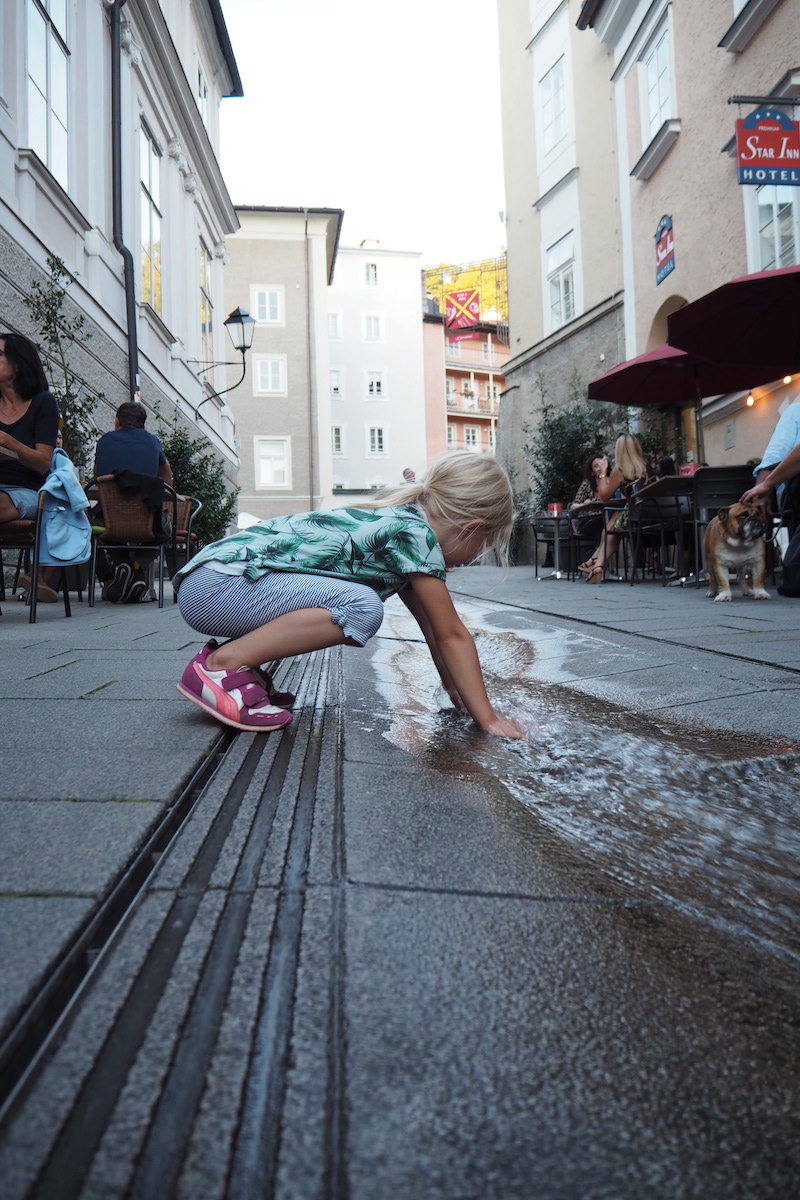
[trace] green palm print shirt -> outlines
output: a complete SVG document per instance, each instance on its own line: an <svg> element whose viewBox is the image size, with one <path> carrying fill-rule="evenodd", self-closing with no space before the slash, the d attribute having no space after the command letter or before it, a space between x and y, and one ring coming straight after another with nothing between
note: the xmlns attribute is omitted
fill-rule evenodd
<svg viewBox="0 0 800 1200"><path fill-rule="evenodd" d="M371 586L383 600L405 587L409 573L418 572L444 580L446 571L443 555L435 534L416 505L371 509L348 508L287 515L262 522L202 548L175 577L176 586L191 571L206 563L235 564L246 578L253 581L270 572L303 573L341 578Z"/></svg>

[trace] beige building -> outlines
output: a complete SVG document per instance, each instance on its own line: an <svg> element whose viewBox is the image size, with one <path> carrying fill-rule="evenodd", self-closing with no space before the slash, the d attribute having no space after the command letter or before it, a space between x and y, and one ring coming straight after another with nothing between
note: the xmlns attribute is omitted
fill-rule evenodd
<svg viewBox="0 0 800 1200"><path fill-rule="evenodd" d="M254 338L242 384L228 393L227 400L233 413L239 458L239 513L261 519L330 505L332 488L330 434L329 345L327 326L327 292L334 268L343 213L338 209L312 209L245 206L235 209L241 227L227 242L229 260L225 273L225 310L243 307L255 318ZM238 368L228 368L229 383L236 381Z"/></svg>
<svg viewBox="0 0 800 1200"><path fill-rule="evenodd" d="M800 98L800 10L797 0L706 0L702 3L636 3L631 0L585 0L577 23L582 35L609 54L604 112L616 120L616 162L620 201L625 307L624 359L653 348L667 340L667 314L741 274L800 263L800 188L766 180L758 185L739 185L734 142L734 121L770 104L796 119L800 111L779 102ZM746 392L706 400L704 408L705 459L713 465L740 463L762 454L779 414L798 396L800 376L787 383L767 381L753 392L754 404L748 408ZM656 234L667 220L674 250L674 270L656 272ZM684 426L690 453L694 446L692 416L686 412Z"/></svg>
<svg viewBox="0 0 800 1200"><path fill-rule="evenodd" d="M579 32L576 25L581 9L577 0L498 0L507 238L510 358L505 367L506 392L501 401L497 455L513 471L516 488L527 487L528 467L522 454L523 426L536 422L535 410L543 404L562 404L585 393L587 382L624 357L622 302L622 249L615 163L615 114L606 47Z"/></svg>

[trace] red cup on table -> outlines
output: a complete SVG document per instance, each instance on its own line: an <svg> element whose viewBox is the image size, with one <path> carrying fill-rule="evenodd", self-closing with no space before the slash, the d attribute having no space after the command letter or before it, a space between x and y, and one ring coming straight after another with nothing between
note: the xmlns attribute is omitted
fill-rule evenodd
<svg viewBox="0 0 800 1200"><path fill-rule="evenodd" d="M549 515L556 517L557 516L561 516L563 511L563 507L561 503L552 503L548 505L547 511Z"/></svg>

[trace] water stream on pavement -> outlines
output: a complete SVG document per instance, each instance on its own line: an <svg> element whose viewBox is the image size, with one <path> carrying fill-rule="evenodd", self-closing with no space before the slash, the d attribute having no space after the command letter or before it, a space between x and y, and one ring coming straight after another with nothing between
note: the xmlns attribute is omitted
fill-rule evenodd
<svg viewBox="0 0 800 1200"><path fill-rule="evenodd" d="M571 656L591 650L592 643L608 652L610 643L552 628L514 628L514 618L458 604L468 625L472 616L489 692L506 714L523 717L530 739L514 743L479 735L465 718L426 706L425 679L436 694L436 678L425 643L404 641L414 629L393 616L398 640L385 639L374 660L378 683L396 716L386 737L430 766L457 772L490 772L552 833L636 896L662 901L785 959L800 961L800 763L794 746L754 735L720 734L672 722L661 713L649 717L564 686L557 678L573 678L581 672L564 669ZM545 659L547 683L533 678L532 664ZM744 698L743 727L751 700Z"/></svg>

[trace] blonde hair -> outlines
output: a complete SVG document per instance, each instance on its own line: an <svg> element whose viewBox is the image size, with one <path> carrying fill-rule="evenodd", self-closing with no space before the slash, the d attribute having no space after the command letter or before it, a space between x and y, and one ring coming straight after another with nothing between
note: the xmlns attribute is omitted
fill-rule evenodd
<svg viewBox="0 0 800 1200"><path fill-rule="evenodd" d="M616 440L614 455L614 466L622 473L624 480L636 480L646 475L647 469L640 444L635 436L625 433Z"/></svg>
<svg viewBox="0 0 800 1200"><path fill-rule="evenodd" d="M380 493L374 500L361 501L356 507L374 508L418 503L435 519L450 529L458 529L473 521L481 521L485 532L484 551L493 550L502 564L507 563L509 542L515 518L512 490L507 474L494 457L468 452L455 452L433 463L423 481Z"/></svg>

